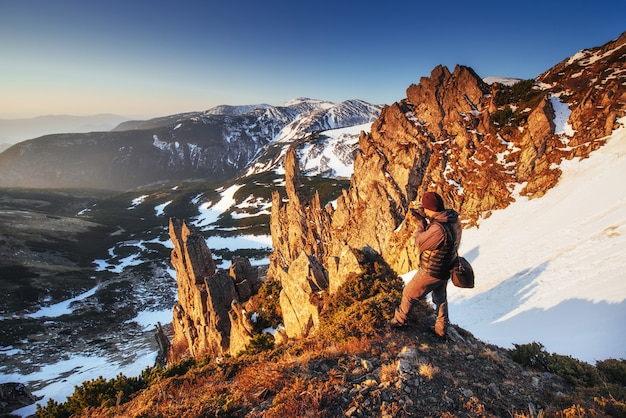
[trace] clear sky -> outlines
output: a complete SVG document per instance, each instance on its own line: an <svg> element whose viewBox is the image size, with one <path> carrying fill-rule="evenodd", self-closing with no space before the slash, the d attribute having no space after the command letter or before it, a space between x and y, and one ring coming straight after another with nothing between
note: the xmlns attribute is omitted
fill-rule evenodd
<svg viewBox="0 0 626 418"><path fill-rule="evenodd" d="M530 79L582 49L603 45L626 31L626 0L529 0L522 2L492 1L464 1L428 2L396 0L392 2L268 0L179 0L175 1L0 0L0 119L43 115L112 113L130 117L158 116L206 109L223 103L232 105L266 103L276 106L298 96L339 102L349 99L360 99L379 104L390 104L405 97L406 89L441 63L452 70L456 64L471 66L481 77L496 76Z"/></svg>

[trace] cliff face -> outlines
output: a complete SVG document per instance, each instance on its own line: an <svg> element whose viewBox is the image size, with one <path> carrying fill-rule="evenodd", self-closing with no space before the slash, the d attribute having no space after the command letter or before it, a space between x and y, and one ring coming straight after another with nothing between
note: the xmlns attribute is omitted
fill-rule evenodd
<svg viewBox="0 0 626 418"><path fill-rule="evenodd" d="M469 67L457 66L452 73L445 67L436 67L429 77L407 88L407 98L384 108L368 134L362 133L349 189L345 190L334 206L321 207L318 196L303 196L300 191L300 173L293 149L285 159L286 199L275 193L273 197L271 228L274 251L267 276L281 280L283 287L281 298L287 334L291 336L308 335L315 327L315 318L320 309L315 293L323 289L332 294L342 283L347 274L359 269L353 252L368 247L379 253L396 272L403 273L417 268L417 254L413 238L417 223L412 211L413 202L426 191L435 191L442 195L447 206L459 211L466 226L474 224L494 210L506 208L513 200L515 192L532 197L540 197L557 182L560 175L558 166L563 159L584 156L603 144L603 137L614 130L616 118L624 115L626 105L624 83L626 76L623 71L626 51L626 35L602 48L582 52L539 78L538 83L524 82L512 87L499 84L487 85ZM297 295L292 286L296 278L291 269L305 260L307 277L324 277L324 281L308 279L308 297ZM572 132L556 132L555 110L564 103L569 107ZM300 309L290 309L297 298Z"/></svg>

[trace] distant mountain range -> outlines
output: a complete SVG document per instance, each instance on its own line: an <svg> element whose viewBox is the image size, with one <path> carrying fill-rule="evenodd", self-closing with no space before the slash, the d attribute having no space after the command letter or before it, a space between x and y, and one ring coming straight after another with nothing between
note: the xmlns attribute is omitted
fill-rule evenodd
<svg viewBox="0 0 626 418"><path fill-rule="evenodd" d="M57 188L86 188L126 190L155 183L203 178L222 182L234 177L254 163L255 171L266 169L276 162L274 151L268 145L279 142L281 148L296 140L301 140L323 131L371 123L379 116L382 107L358 100L350 100L337 104L326 101L299 98L279 106L260 105L256 106L220 106L207 111L179 114L143 121L126 121L110 131L100 132L52 134L19 143L0 154L0 187Z"/></svg>
<svg viewBox="0 0 626 418"><path fill-rule="evenodd" d="M129 119L122 116L111 114L97 114L99 115L82 116L60 115L52 115L40 116L32 118L8 119L0 119L0 152L14 144L26 140L31 139L45 135L59 133L78 133L98 131L107 131L113 129L121 123Z"/></svg>

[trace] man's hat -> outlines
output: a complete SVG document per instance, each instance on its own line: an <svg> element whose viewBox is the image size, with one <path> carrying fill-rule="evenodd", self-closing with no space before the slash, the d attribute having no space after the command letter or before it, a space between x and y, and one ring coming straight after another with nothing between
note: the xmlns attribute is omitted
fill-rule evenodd
<svg viewBox="0 0 626 418"><path fill-rule="evenodd" d="M444 203L442 198L437 193L433 192L426 192L422 197L422 204L423 208L436 212L440 212L444 210Z"/></svg>

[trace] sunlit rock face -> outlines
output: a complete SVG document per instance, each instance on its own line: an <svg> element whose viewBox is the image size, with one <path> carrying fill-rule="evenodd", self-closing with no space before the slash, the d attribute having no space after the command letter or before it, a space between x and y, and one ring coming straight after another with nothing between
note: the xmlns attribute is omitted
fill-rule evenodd
<svg viewBox="0 0 626 418"><path fill-rule="evenodd" d="M235 258L230 270L216 269L211 253L203 237L187 226L185 222L172 218L169 225L170 237L174 245L171 255L171 262L176 271L178 286L178 300L173 310L174 346L186 345L190 355L197 358L203 355L220 356L226 354L235 354L244 349L251 337L252 327L242 309L241 304L248 300L251 295L257 292L260 285L258 272L247 259L240 257Z"/></svg>

